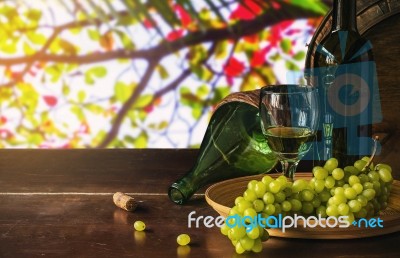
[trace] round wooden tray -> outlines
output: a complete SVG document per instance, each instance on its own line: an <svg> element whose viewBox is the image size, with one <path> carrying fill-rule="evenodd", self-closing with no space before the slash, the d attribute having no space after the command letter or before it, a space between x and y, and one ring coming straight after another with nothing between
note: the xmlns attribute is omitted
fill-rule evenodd
<svg viewBox="0 0 400 258"><path fill-rule="evenodd" d="M383 228L358 227L351 225L347 228L341 228L337 227L331 228L328 227L324 228L318 226L314 228L306 227L288 228L284 233L279 229L268 229L269 234L272 236L290 238L324 239L342 239L359 238L377 236L400 231L400 181L394 180L387 208L379 214L379 218L383 220ZM249 181L254 179L259 180L265 175L257 175L255 176L241 177L220 182L212 185L206 190L205 197L208 204L223 217L227 217L230 208L234 206L234 201L237 196L241 196L246 188ZM307 179L311 179L311 173L296 173L296 179L302 178ZM276 177L281 174L268 174L272 177Z"/></svg>

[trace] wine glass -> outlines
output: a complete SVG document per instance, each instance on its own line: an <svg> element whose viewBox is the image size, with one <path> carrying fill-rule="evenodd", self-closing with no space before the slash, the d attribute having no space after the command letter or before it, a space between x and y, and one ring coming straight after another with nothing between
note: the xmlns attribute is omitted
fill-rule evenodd
<svg viewBox="0 0 400 258"><path fill-rule="evenodd" d="M316 88L308 85L286 84L288 85L272 85L262 87L260 91L260 102L259 106L262 131L271 150L276 154L282 165L284 175L293 181L299 160L303 158L310 148L316 136L316 132L318 128L319 111L318 92Z"/></svg>

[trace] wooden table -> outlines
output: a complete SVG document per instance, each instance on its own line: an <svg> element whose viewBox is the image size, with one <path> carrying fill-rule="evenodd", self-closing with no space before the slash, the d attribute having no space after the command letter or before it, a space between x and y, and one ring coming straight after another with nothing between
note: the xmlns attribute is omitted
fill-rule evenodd
<svg viewBox="0 0 400 258"><path fill-rule="evenodd" d="M217 216L217 213L208 206L204 199L204 188L189 204L182 206L177 205L168 200L167 187L190 168L196 159L198 151L185 149L178 150L166 149L94 149L90 150L0 150L0 257L131 257L236 257L230 242L220 233L218 228L208 228L204 226L188 228L188 214L194 210L197 216ZM398 257L400 253L400 232L383 236L350 240L315 240L272 238L265 243L263 253L248 255L248 257L314 257L352 257L356 256L379 257ZM112 195L118 191L130 193L140 202L140 206L135 212L131 213L118 208L113 204ZM387 148L389 152L379 157L392 165L395 170L395 178L400 179L399 145L392 144ZM182 233L189 233L193 239L189 250L177 248L176 237ZM148 228L143 235L135 233L132 225L135 220L143 220Z"/></svg>

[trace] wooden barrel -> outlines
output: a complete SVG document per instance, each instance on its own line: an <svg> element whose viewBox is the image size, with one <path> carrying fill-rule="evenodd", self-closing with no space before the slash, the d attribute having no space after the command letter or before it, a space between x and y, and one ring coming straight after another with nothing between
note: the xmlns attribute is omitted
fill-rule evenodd
<svg viewBox="0 0 400 258"><path fill-rule="evenodd" d="M398 68L400 65L400 33L397 32L400 27L400 0L357 0L357 23L358 29L361 35L371 41L373 48L374 57L377 65L378 82L384 122L373 129L377 133L382 133L388 137L396 128L400 128L400 72ZM316 47L321 41L327 37L331 27L332 17L331 10L324 18L317 29L309 45L307 55L310 59L312 64Z"/></svg>

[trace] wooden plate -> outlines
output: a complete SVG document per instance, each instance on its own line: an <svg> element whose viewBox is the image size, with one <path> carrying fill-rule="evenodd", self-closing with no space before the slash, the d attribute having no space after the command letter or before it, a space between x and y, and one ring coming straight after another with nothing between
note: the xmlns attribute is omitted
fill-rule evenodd
<svg viewBox="0 0 400 258"><path fill-rule="evenodd" d="M318 226L314 228L309 227L305 228L300 225L296 228L288 228L284 233L279 229L268 229L268 231L271 236L291 238L324 239L342 239L359 238L382 235L400 231L400 181L394 180L387 208L380 213L379 218L383 220L383 228L375 227L376 228L366 227L358 227L351 225L346 228L342 228L336 227L332 228L326 227L325 228ZM249 181L254 179L259 180L265 175L258 175L254 176L250 176L232 179L220 182L212 185L206 190L205 197L208 204L222 216L227 217L230 208L234 206L234 201L237 196L241 196L246 188ZM302 178L307 179L311 179L311 173L296 173L296 179ZM272 177L276 177L281 174L268 174Z"/></svg>

